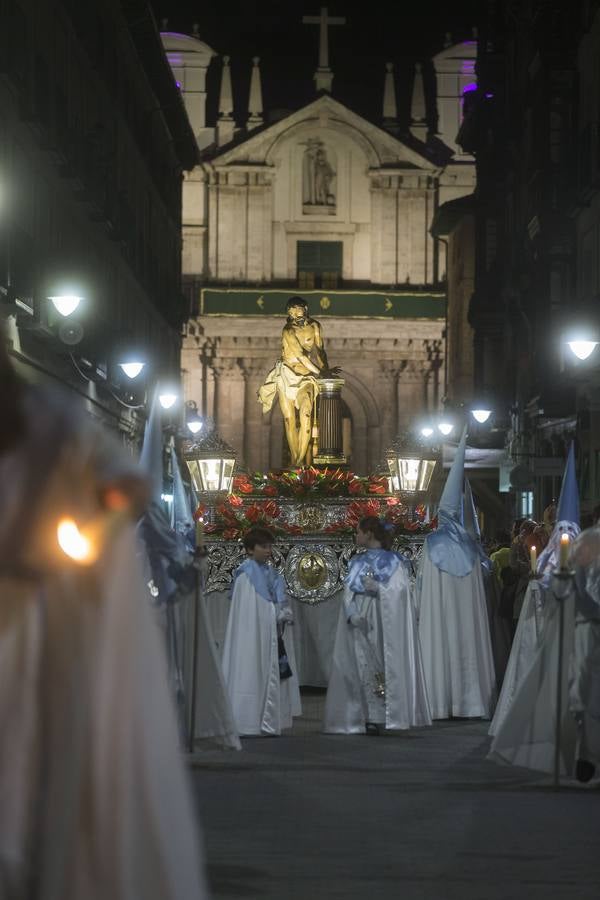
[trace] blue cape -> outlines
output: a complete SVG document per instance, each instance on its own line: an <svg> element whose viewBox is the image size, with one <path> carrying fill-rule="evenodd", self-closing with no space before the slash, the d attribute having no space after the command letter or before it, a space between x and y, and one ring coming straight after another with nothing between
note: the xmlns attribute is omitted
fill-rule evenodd
<svg viewBox="0 0 600 900"><path fill-rule="evenodd" d="M245 574L251 582L257 594L267 601L276 604L287 604L286 584L282 576L273 566L259 563L252 559L246 559L237 569L234 574L234 580L232 586L232 592L239 575Z"/></svg>
<svg viewBox="0 0 600 900"><path fill-rule="evenodd" d="M426 537L426 544L429 557L434 565L442 571L452 575L462 577L469 574L477 562L482 561L482 550L468 533L457 517L439 509L439 525L436 531Z"/></svg>
<svg viewBox="0 0 600 900"><path fill-rule="evenodd" d="M387 583L400 565L404 565L409 572L410 565L407 559L399 553L380 548L367 550L353 557L350 562L346 582L353 593L364 593L365 589L362 582L363 574L370 574L377 582Z"/></svg>

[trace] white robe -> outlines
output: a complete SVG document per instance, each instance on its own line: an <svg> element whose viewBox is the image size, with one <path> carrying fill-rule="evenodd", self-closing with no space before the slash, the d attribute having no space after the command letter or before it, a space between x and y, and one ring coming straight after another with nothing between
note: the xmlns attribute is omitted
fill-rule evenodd
<svg viewBox="0 0 600 900"><path fill-rule="evenodd" d="M509 710L518 689L524 677L531 666L536 653L540 645L544 622L544 607L548 590L538 580L530 580L522 606L497 706L489 730L491 736L497 734Z"/></svg>
<svg viewBox="0 0 600 900"><path fill-rule="evenodd" d="M0 575L0 716L4 762L0 770L0 899L28 896L35 878L36 900L183 900L207 896L202 873L202 849L196 825L191 791L178 749L176 720L169 695L163 645L144 595L133 533L129 528L114 541L95 570L57 573L39 581Z"/></svg>
<svg viewBox="0 0 600 900"><path fill-rule="evenodd" d="M194 728L193 744L195 749L201 749L204 741L216 743L228 749L241 750L241 745L235 723L228 692L225 685L221 662L207 613L204 593L199 590L198 595L188 595L182 599L186 624L185 666L188 703L195 697ZM196 623L196 680L195 691L192 690L194 642L194 619Z"/></svg>
<svg viewBox="0 0 600 900"><path fill-rule="evenodd" d="M327 733L364 733L366 721L382 724L389 729L404 729L432 724L425 686L418 632L410 581L403 566L399 565L387 583L380 583L378 597L362 594L354 594L346 586L338 620L331 675L326 700L323 730ZM367 637L358 629L348 624L348 617L354 614L365 615L371 629ZM374 692L377 686L374 676L377 669L382 669L385 681L385 698L378 698Z"/></svg>
<svg viewBox="0 0 600 900"><path fill-rule="evenodd" d="M425 542L418 584L418 601L419 629L426 683L432 718L441 719L452 717L491 717L495 698L495 676L483 576L480 564L475 564L470 573L464 576L454 576L442 571L431 562Z"/></svg>
<svg viewBox="0 0 600 900"><path fill-rule="evenodd" d="M528 669L519 683L512 702L497 730L490 749L490 759L549 773L554 769L559 632L558 603L550 593L547 599L545 621L541 642ZM560 775L573 775L576 743L576 724L569 707L569 671L573 666L573 652L575 630L574 595L570 595L564 602L563 668L561 686L561 742Z"/></svg>
<svg viewBox="0 0 600 900"><path fill-rule="evenodd" d="M202 848L196 825L191 790L178 749L176 721L169 694L164 649L145 596L132 526L127 526L107 541L98 562L85 568L68 562L58 545L56 527L61 516L72 515L78 523L99 512L98 494L125 474L133 477L138 470L76 409L51 391L27 388L22 399L27 428L18 445L0 457L0 495L4 499L0 523L0 900L34 896L38 900L202 900L207 894L202 871Z"/></svg>
<svg viewBox="0 0 600 900"><path fill-rule="evenodd" d="M228 691L237 730L241 736L258 735L279 735L282 730L292 726L292 718L302 714L292 634L283 634L292 676L282 681L279 674L276 606L259 595L247 575L241 572L235 580L224 644L222 662L225 683Z"/></svg>
<svg viewBox="0 0 600 900"><path fill-rule="evenodd" d="M586 618L579 613L575 619L573 659L570 669L569 692L569 707L579 725L578 732L578 757L594 764L599 774L600 764L600 620Z"/></svg>

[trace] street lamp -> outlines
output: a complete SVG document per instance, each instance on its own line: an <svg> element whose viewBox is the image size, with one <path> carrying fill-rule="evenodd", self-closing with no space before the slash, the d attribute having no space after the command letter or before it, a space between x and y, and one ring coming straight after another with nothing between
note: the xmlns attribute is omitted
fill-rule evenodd
<svg viewBox="0 0 600 900"><path fill-rule="evenodd" d="M119 368L121 368L125 375L132 380L135 380L145 367L145 363L137 359L128 360L130 361L118 363Z"/></svg>
<svg viewBox="0 0 600 900"><path fill-rule="evenodd" d="M566 342L571 351L579 360L583 361L587 359L598 345L597 341L586 339L577 339Z"/></svg>
<svg viewBox="0 0 600 900"><path fill-rule="evenodd" d="M491 415L491 410L482 406L481 408L475 408L471 409L471 414L478 423L483 424L488 421Z"/></svg>
<svg viewBox="0 0 600 900"><path fill-rule="evenodd" d="M187 427L192 434L195 435L202 429L203 425L202 421L198 418L199 419L190 419L187 423Z"/></svg>
<svg viewBox="0 0 600 900"><path fill-rule="evenodd" d="M198 412L196 404L193 400L186 403L186 425L189 431L195 436L203 427L204 423Z"/></svg>
<svg viewBox="0 0 600 900"><path fill-rule="evenodd" d="M438 423L438 429L442 435L446 437L450 435L454 428L454 424L445 419L441 419L443 420Z"/></svg>
<svg viewBox="0 0 600 900"><path fill-rule="evenodd" d="M436 464L436 456L431 448L424 447L420 441L412 439L410 435L405 435L395 440L385 453L390 473L390 487L393 492L418 493L425 493L429 488ZM432 433L434 429L427 429Z"/></svg>
<svg viewBox="0 0 600 900"><path fill-rule="evenodd" d="M170 391L164 391L159 394L159 403L163 409L168 410L172 408L177 401L178 397L177 393Z"/></svg>
<svg viewBox="0 0 600 900"><path fill-rule="evenodd" d="M48 298L52 303L57 312L62 316L66 318L73 314L79 307L83 299L81 296L74 294L61 294L49 296Z"/></svg>
<svg viewBox="0 0 600 900"><path fill-rule="evenodd" d="M183 455L189 470L194 488L198 493L227 493L231 491L236 460L236 452L221 439L214 429L198 441L188 441L184 443Z"/></svg>

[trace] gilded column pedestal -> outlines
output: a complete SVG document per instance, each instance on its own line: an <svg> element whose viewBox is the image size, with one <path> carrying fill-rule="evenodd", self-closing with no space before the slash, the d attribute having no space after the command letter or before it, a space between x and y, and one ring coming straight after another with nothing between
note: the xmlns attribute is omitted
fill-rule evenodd
<svg viewBox="0 0 600 900"><path fill-rule="evenodd" d="M318 413L318 445L316 454L313 461L317 465L342 465L347 462L343 452L342 411L341 394L342 388L345 382L343 378L321 378L319 382Z"/></svg>

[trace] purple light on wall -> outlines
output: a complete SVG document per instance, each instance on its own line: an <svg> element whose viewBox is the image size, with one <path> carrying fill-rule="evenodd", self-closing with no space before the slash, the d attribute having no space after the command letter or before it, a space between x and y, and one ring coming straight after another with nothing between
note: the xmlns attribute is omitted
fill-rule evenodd
<svg viewBox="0 0 600 900"><path fill-rule="evenodd" d="M176 85L179 90L181 90L181 82L180 82L176 80Z"/></svg>
<svg viewBox="0 0 600 900"><path fill-rule="evenodd" d="M494 93L490 92L489 92L485 94L485 98L488 99L490 99L494 97Z"/></svg>
<svg viewBox="0 0 600 900"><path fill-rule="evenodd" d="M468 84L463 88L462 92L464 96L467 93L477 90L477 82L473 82Z"/></svg>

